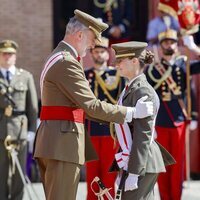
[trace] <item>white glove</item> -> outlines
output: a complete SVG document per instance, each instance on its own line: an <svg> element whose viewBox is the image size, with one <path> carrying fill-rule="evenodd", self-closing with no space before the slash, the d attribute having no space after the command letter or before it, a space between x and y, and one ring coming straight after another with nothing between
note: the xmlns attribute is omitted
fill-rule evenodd
<svg viewBox="0 0 200 200"><path fill-rule="evenodd" d="M189 129L192 131L196 129L198 125L198 121L194 120L193 120L190 122Z"/></svg>
<svg viewBox="0 0 200 200"><path fill-rule="evenodd" d="M35 137L35 133L31 131L28 131L27 142L28 140L28 152L31 153L33 152L34 141Z"/></svg>
<svg viewBox="0 0 200 200"><path fill-rule="evenodd" d="M134 174L130 173L129 174L125 182L125 186L124 191L127 192L125 191L130 191L134 190L138 188L138 179L139 175Z"/></svg>
<svg viewBox="0 0 200 200"><path fill-rule="evenodd" d="M144 102L148 97L149 96L145 96L143 97L138 100L134 109L133 116L133 118L143 118L153 115L153 102L149 101L148 102Z"/></svg>
<svg viewBox="0 0 200 200"><path fill-rule="evenodd" d="M192 35L186 35L182 37L184 45L188 47L189 49L193 51L198 55L200 55L200 48L194 43L194 39Z"/></svg>

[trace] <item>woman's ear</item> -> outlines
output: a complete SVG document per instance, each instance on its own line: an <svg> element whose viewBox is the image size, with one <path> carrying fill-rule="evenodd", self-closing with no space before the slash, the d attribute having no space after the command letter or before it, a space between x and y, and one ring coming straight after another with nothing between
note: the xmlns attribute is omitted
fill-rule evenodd
<svg viewBox="0 0 200 200"><path fill-rule="evenodd" d="M134 57L132 60L134 64L138 63L138 59Z"/></svg>

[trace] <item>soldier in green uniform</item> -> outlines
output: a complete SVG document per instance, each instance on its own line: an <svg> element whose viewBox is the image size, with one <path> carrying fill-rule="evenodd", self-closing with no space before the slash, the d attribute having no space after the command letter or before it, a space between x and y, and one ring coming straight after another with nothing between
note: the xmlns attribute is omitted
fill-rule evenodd
<svg viewBox="0 0 200 200"><path fill-rule="evenodd" d="M102 37L101 42L97 41L96 40L95 47L91 50L91 54L94 62L94 67L85 70L86 77L89 82L91 88L97 98L104 101L111 103L116 104L119 96L125 86L125 81L122 77L121 79L119 73L115 67L108 66L109 54L108 48L109 42L108 38ZM91 200L96 199L95 194L91 190L90 185L95 176L98 176L102 181L108 188L114 188L114 185L116 177L116 173L109 173L109 167L111 163L118 148L118 145L115 146L112 138L110 134L109 125L87 120L87 125L88 133L98 155L99 159L91 162L88 162L86 166L87 188L88 189L87 196L87 200ZM115 192L114 189L110 191L113 197Z"/></svg>
<svg viewBox="0 0 200 200"><path fill-rule="evenodd" d="M9 40L4 40L0 42L0 156L0 170L1 174L0 183L0 199L3 200L12 199L19 200L23 198L23 183L17 168L12 161L8 151L5 145L5 139L9 144L13 144L13 146L18 153L18 158L21 165L22 170L25 171L27 150L27 136L33 135L36 129L36 121L38 108L37 105L37 96L34 82L33 77L28 71L22 69L15 66L16 60L16 54L18 46L16 42Z"/></svg>

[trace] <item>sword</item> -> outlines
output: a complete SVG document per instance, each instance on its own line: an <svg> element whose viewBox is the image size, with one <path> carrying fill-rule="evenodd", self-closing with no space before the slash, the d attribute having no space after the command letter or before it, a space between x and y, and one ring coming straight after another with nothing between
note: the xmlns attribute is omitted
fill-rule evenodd
<svg viewBox="0 0 200 200"><path fill-rule="evenodd" d="M103 198L104 194L108 199L109 200L114 200L110 193L109 194L109 190L113 189L111 188L109 188L109 189L105 187L105 186L101 181L99 178L100 177L95 177L91 183L91 189L98 198L98 200L104 200L104 196ZM95 182L97 183L100 189L100 191L98 193L94 191L93 187L92 187Z"/></svg>
<svg viewBox="0 0 200 200"><path fill-rule="evenodd" d="M8 149L9 156L11 157L12 165L13 163L12 169L9 169L10 176L9 179L9 183L12 184L12 176L15 172L15 164L17 168L23 184L29 198L31 200L37 199L38 200L40 199L33 187L31 181L29 179L24 173L20 164L18 156L18 151L20 147L19 146L19 141L17 144L13 143L13 141L10 135L7 135L6 140L5 138L4 144L7 151ZM8 198L10 199L12 197L11 194L11 188L9 185L9 191ZM32 193L34 194L36 198L33 198L31 194Z"/></svg>
<svg viewBox="0 0 200 200"><path fill-rule="evenodd" d="M122 192L123 191L126 179L128 176L128 172L124 170L122 171L122 175L119 186L117 190L115 200L121 200Z"/></svg>

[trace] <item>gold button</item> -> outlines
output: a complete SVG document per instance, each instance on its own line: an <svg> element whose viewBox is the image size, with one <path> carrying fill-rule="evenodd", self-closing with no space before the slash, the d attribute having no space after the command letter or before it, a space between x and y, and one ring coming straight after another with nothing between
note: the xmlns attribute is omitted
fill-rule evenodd
<svg viewBox="0 0 200 200"><path fill-rule="evenodd" d="M162 86L162 90L165 90L167 88L164 86Z"/></svg>

